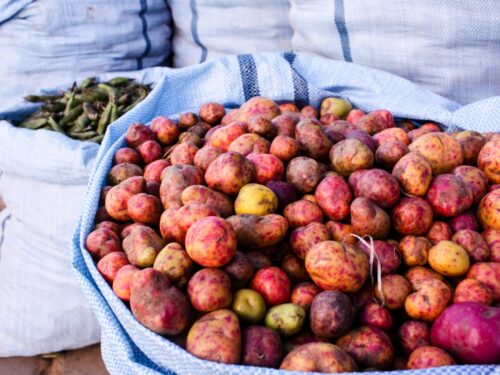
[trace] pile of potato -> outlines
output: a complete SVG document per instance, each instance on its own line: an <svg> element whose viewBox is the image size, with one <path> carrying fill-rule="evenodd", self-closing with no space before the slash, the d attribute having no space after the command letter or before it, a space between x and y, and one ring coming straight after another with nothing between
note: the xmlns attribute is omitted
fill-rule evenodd
<svg viewBox="0 0 500 375"><path fill-rule="evenodd" d="M87 236L86 248L97 262L97 268L142 325L159 334L165 335L197 357L212 361L306 371L337 372L376 369L414 369L468 362L489 363L500 361L500 352L494 348L490 357L465 357L453 347L431 342L431 325L451 304L476 303L490 310L479 318L500 325L500 309L490 306L500 303L500 135L464 131L446 135L436 123L426 123L416 129L410 121L395 122L389 110L378 110L365 114L341 98L324 98L319 111L309 105L301 109L292 103L278 104L267 98L254 97L237 109L226 112L223 106L214 102L203 105L198 114L184 113L175 121L161 116L153 119L150 126L132 123L125 136L126 146L117 151L102 194L94 231ZM495 332L482 336L482 344L495 339Z"/></svg>

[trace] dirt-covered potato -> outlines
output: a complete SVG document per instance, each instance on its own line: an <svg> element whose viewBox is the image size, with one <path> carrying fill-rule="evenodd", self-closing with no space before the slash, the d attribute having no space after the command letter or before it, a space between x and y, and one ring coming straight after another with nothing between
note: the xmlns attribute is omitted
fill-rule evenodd
<svg viewBox="0 0 500 375"><path fill-rule="evenodd" d="M405 303L405 309L407 314L414 319L428 321L433 321L441 314L451 301L452 295L450 288L442 281L434 279L429 279L427 280L421 280L415 284L416 291L407 297Z"/></svg>
<svg viewBox="0 0 500 375"><path fill-rule="evenodd" d="M409 282L403 276L395 274L390 274L382 277L381 284L377 283L374 289L377 299L383 303L388 308L392 310L397 310L404 306L406 298L411 292L411 287Z"/></svg>
<svg viewBox="0 0 500 375"><path fill-rule="evenodd" d="M356 122L356 126L372 135L381 131L385 130L386 126L384 122L380 117L370 113L363 116Z"/></svg>
<svg viewBox="0 0 500 375"><path fill-rule="evenodd" d="M310 324L312 332L318 337L327 338L331 338L338 337L346 333L351 327L353 323L355 315L355 310L348 296L342 292L330 290L332 291L324 291L320 293L313 299L310 312Z"/></svg>
<svg viewBox="0 0 500 375"><path fill-rule="evenodd" d="M415 152L410 152L401 158L395 165L392 172L393 176L397 179L403 189L407 194L419 196L424 196L426 193L430 184L432 176L432 168L428 161L419 154Z"/></svg>
<svg viewBox="0 0 500 375"><path fill-rule="evenodd" d="M321 342L313 342L298 346L287 355L282 362L280 368L281 370L294 371L319 372L323 373L352 372L357 370L357 366L353 359L344 351L337 346L329 343Z"/></svg>
<svg viewBox="0 0 500 375"><path fill-rule="evenodd" d="M292 184L297 191L304 194L314 191L321 178L321 171L317 161L311 158L305 157L296 157L290 161L286 169L286 181Z"/></svg>
<svg viewBox="0 0 500 375"><path fill-rule="evenodd" d="M304 261L291 253L287 253L283 258L281 263L281 267L289 277L292 282L301 282L310 280L309 276L305 268Z"/></svg>
<svg viewBox="0 0 500 375"><path fill-rule="evenodd" d="M404 264L409 267L416 266L421 266L426 264L428 256L428 251L432 245L428 239L424 237L420 237L409 235L402 238L399 243L399 249L402 255Z"/></svg>
<svg viewBox="0 0 500 375"><path fill-rule="evenodd" d="M307 254L305 262L307 270L314 282L323 289L328 290L337 290L345 292L354 292L360 289L368 276L368 269L369 267L368 258L362 251L351 245L334 241L323 241L312 247Z"/></svg>
<svg viewBox="0 0 500 375"><path fill-rule="evenodd" d="M402 324L398 330L398 336L399 344L404 353L408 355L418 348L424 346L430 345L430 328L427 323L413 320L411 320Z"/></svg>
<svg viewBox="0 0 500 375"><path fill-rule="evenodd" d="M324 224L317 222L312 222L306 226L298 227L291 233L290 238L290 245L295 254L301 259L305 259L308 252L313 246L320 242L329 240L330 238L329 232L327 228Z"/></svg>
<svg viewBox="0 0 500 375"><path fill-rule="evenodd" d="M231 199L224 194L211 189L203 185L192 185L183 190L181 196L181 200L184 205L187 205L195 203L200 204L204 204L210 207L220 214L223 217L227 217L232 215L234 211L233 208L233 203Z"/></svg>
<svg viewBox="0 0 500 375"><path fill-rule="evenodd" d="M446 217L452 217L461 213L470 208L473 202L473 197L472 192L462 180L451 174L443 174L433 178L427 193L426 198L436 215Z"/></svg>
<svg viewBox="0 0 500 375"><path fill-rule="evenodd" d="M478 156L478 167L485 173L489 180L493 184L500 184L500 139L496 139L498 140L493 140L486 143L481 150Z"/></svg>
<svg viewBox="0 0 500 375"><path fill-rule="evenodd" d="M251 215L246 214L242 215L234 215L226 219L231 224L235 231L237 236L238 245L244 248L254 248L252 247L263 248L269 246L275 245L282 241L288 230L288 221L282 216L274 214L263 216Z"/></svg>
<svg viewBox="0 0 500 375"><path fill-rule="evenodd" d="M357 139L353 138L343 140L335 144L331 149L329 155L332 166L335 171L344 176L348 176L353 172L360 169L368 169L372 167L374 163L374 154L366 145Z"/></svg>
<svg viewBox="0 0 500 375"><path fill-rule="evenodd" d="M123 248L131 264L140 267L152 267L158 253L163 247L165 243L152 228L142 225L140 225L133 228L130 233L123 241Z"/></svg>
<svg viewBox="0 0 500 375"><path fill-rule="evenodd" d="M143 170L139 165L127 163L121 163L113 166L108 174L107 180L108 184L113 186L118 184L122 182L131 177L138 176L142 176L144 172Z"/></svg>
<svg viewBox="0 0 500 375"><path fill-rule="evenodd" d="M269 153L271 145L269 141L262 137L257 134L251 133L245 133L240 136L233 141L227 150L239 153L244 156L246 156L251 153Z"/></svg>
<svg viewBox="0 0 500 375"><path fill-rule="evenodd" d="M353 198L351 190L349 186L341 176L333 173L322 179L315 191L315 198L323 212L332 220L342 220L346 218L350 211L350 205Z"/></svg>
<svg viewBox="0 0 500 375"><path fill-rule="evenodd" d="M440 132L430 132L419 137L411 143L409 147L411 151L420 153L430 164L434 175L449 173L456 167L463 163L463 152L459 143L448 134Z"/></svg>
<svg viewBox="0 0 500 375"><path fill-rule="evenodd" d="M399 201L392 211L392 225L396 231L403 235L413 235L418 236L426 234L432 226L433 220L433 212L431 206L423 199L419 197L406 197Z"/></svg>
<svg viewBox="0 0 500 375"><path fill-rule="evenodd" d="M455 364L454 360L448 353L441 349L437 347L431 346L425 346L418 348L412 352L408 360L407 364L407 368L410 370L422 369L434 367L446 366L450 366Z"/></svg>
<svg viewBox="0 0 500 375"><path fill-rule="evenodd" d="M464 279L457 285L455 291L453 299L453 303L468 302L474 302L481 303L487 305L491 305L493 301L493 293L491 289L487 286L479 281L475 279Z"/></svg>
<svg viewBox="0 0 500 375"><path fill-rule="evenodd" d="M313 222L321 223L323 220L323 213L321 209L314 203L308 200L301 199L286 206L283 212L283 214L288 221L290 225L290 227L295 228L308 225Z"/></svg>
<svg viewBox="0 0 500 375"><path fill-rule="evenodd" d="M469 256L464 248L454 242L448 241L441 241L429 249L428 258L429 265L437 272L445 276L454 277L462 276L468 271L470 264Z"/></svg>
<svg viewBox="0 0 500 375"><path fill-rule="evenodd" d="M203 183L203 177L199 170L195 166L189 165L177 165L175 166L170 166L164 169L162 173L162 179L160 187L160 198L164 208L166 209L171 208L178 208L182 206L181 195L184 189L192 185L199 185Z"/></svg>
<svg viewBox="0 0 500 375"><path fill-rule="evenodd" d="M385 211L370 200L364 197L360 197L353 200L350 208L351 216L351 225L354 232L360 236L369 235L376 239L383 239L388 235L390 228L390 221L389 216Z"/></svg>
<svg viewBox="0 0 500 375"><path fill-rule="evenodd" d="M295 138L297 141L301 150L307 155L315 159L322 159L327 157L332 144L328 137L324 132L323 127L316 119L303 119L296 125L295 134Z"/></svg>
<svg viewBox="0 0 500 375"><path fill-rule="evenodd" d="M205 179L209 188L216 190L229 195L237 194L242 187L250 182L254 178L255 172L255 168L251 162L240 154L233 152L227 152L217 157L208 167L205 173Z"/></svg>

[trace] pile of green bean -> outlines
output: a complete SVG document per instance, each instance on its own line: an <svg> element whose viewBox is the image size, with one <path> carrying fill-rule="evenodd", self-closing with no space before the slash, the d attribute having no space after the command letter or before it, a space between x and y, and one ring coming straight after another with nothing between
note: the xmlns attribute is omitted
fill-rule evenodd
<svg viewBox="0 0 500 375"><path fill-rule="evenodd" d="M147 96L151 89L149 85L138 84L134 80L122 77L118 77L104 83L98 83L95 78L88 78L79 85L73 84L71 90L54 95L32 95L25 97L28 102L43 103L40 109L27 117L16 125L20 127L34 130L39 129L54 130L75 139L100 143L104 136L107 126L135 106Z"/></svg>

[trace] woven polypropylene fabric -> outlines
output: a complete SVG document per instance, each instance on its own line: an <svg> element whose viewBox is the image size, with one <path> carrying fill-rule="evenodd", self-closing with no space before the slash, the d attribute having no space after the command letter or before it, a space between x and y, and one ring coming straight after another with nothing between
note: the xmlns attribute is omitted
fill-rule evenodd
<svg viewBox="0 0 500 375"><path fill-rule="evenodd" d="M379 108L388 108L398 117L437 121L451 128L472 128L466 117L467 108L438 96L416 86L407 81L382 72L342 62L307 56L288 54L260 54L224 58L216 61L179 70L169 70L147 99L136 108L110 127L102 144L89 184L78 227L73 237L74 259L73 264L84 291L93 307L102 329L102 346L105 363L111 373L123 375L134 374L156 374L174 372L180 375L233 374L250 374L283 375L284 371L236 365L223 365L198 359L160 335L154 333L138 323L124 303L116 296L97 270L91 257L85 249L85 238L93 228L101 188L104 184L116 150L124 145L124 134L131 123L138 122L147 123L157 115L172 116L185 111L196 111L201 104L210 101L217 101L230 108L240 104L253 95L267 96L277 101L299 100L318 106L322 98L333 95L349 98L355 106L367 111ZM474 109L474 113L482 112L486 117L481 116L474 121L474 126L480 131L499 130L500 114L496 112L500 98L494 98ZM427 374L431 375L464 374L493 374L496 366L454 366L408 372L403 374Z"/></svg>

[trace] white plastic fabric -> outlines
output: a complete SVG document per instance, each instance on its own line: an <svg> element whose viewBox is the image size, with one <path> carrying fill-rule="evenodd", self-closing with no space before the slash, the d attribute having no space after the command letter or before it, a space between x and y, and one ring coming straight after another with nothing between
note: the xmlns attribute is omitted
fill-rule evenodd
<svg viewBox="0 0 500 375"><path fill-rule="evenodd" d="M0 76L2 80L0 87L0 112L19 102L22 96L37 93L40 88L57 86L78 79L106 72L139 70L164 63L170 54L171 20L167 5L164 0L124 0L120 1L98 0L8 0L0 4L0 49L3 55L0 61Z"/></svg>
<svg viewBox="0 0 500 375"><path fill-rule="evenodd" d="M206 102L216 101L229 108L237 106L252 97L262 95L278 101L294 101L302 105L310 104L318 107L324 97L337 96L348 98L357 107L365 111L383 108L390 110L397 117L441 122L449 131L465 128L481 131L500 131L500 96L466 106L462 106L419 87L403 79L384 72L343 62L305 55L283 54L258 54L228 57L189 68L168 71L147 99L112 125L105 136L92 172L79 223L73 238L74 259L73 264L85 294L93 307L102 329L102 352L107 369L115 375L170 374L187 375L230 374L283 375L287 373L279 370L236 365L224 365L196 358L167 339L145 328L133 316L129 309L115 294L97 270L91 257L85 248L85 239L94 227L94 218L98 205L100 191L105 182L115 151L124 145L124 135L128 127L135 122L147 123L158 115L172 116L185 111L195 111ZM495 366L454 366L407 372L393 372L402 375L494 374Z"/></svg>
<svg viewBox="0 0 500 375"><path fill-rule="evenodd" d="M72 257L71 241L86 190L89 176L99 148L96 143L76 141L56 132L44 130L33 131L14 127L7 121L0 121L0 192L7 207L0 215L0 357L17 356L30 356L45 353L83 347L100 341L100 329L89 305L85 299L71 268ZM158 81L164 72L164 67L137 72L101 75L100 79L106 80L118 75L131 77L145 83ZM20 103L11 110L0 114L1 119L16 119L33 110L36 106L32 104Z"/></svg>
<svg viewBox="0 0 500 375"><path fill-rule="evenodd" d="M211 60L221 56L242 53L248 53L282 51L291 51L292 30L289 24L288 17L290 6L290 0L168 0L171 10L175 28L172 44L174 55L174 67L183 67Z"/></svg>
<svg viewBox="0 0 500 375"><path fill-rule="evenodd" d="M500 94L500 5L498 0L422 0L414 2L403 1L365 0L291 0L290 21L294 30L292 43L294 52L304 52L376 68L404 77L440 95L464 104Z"/></svg>

